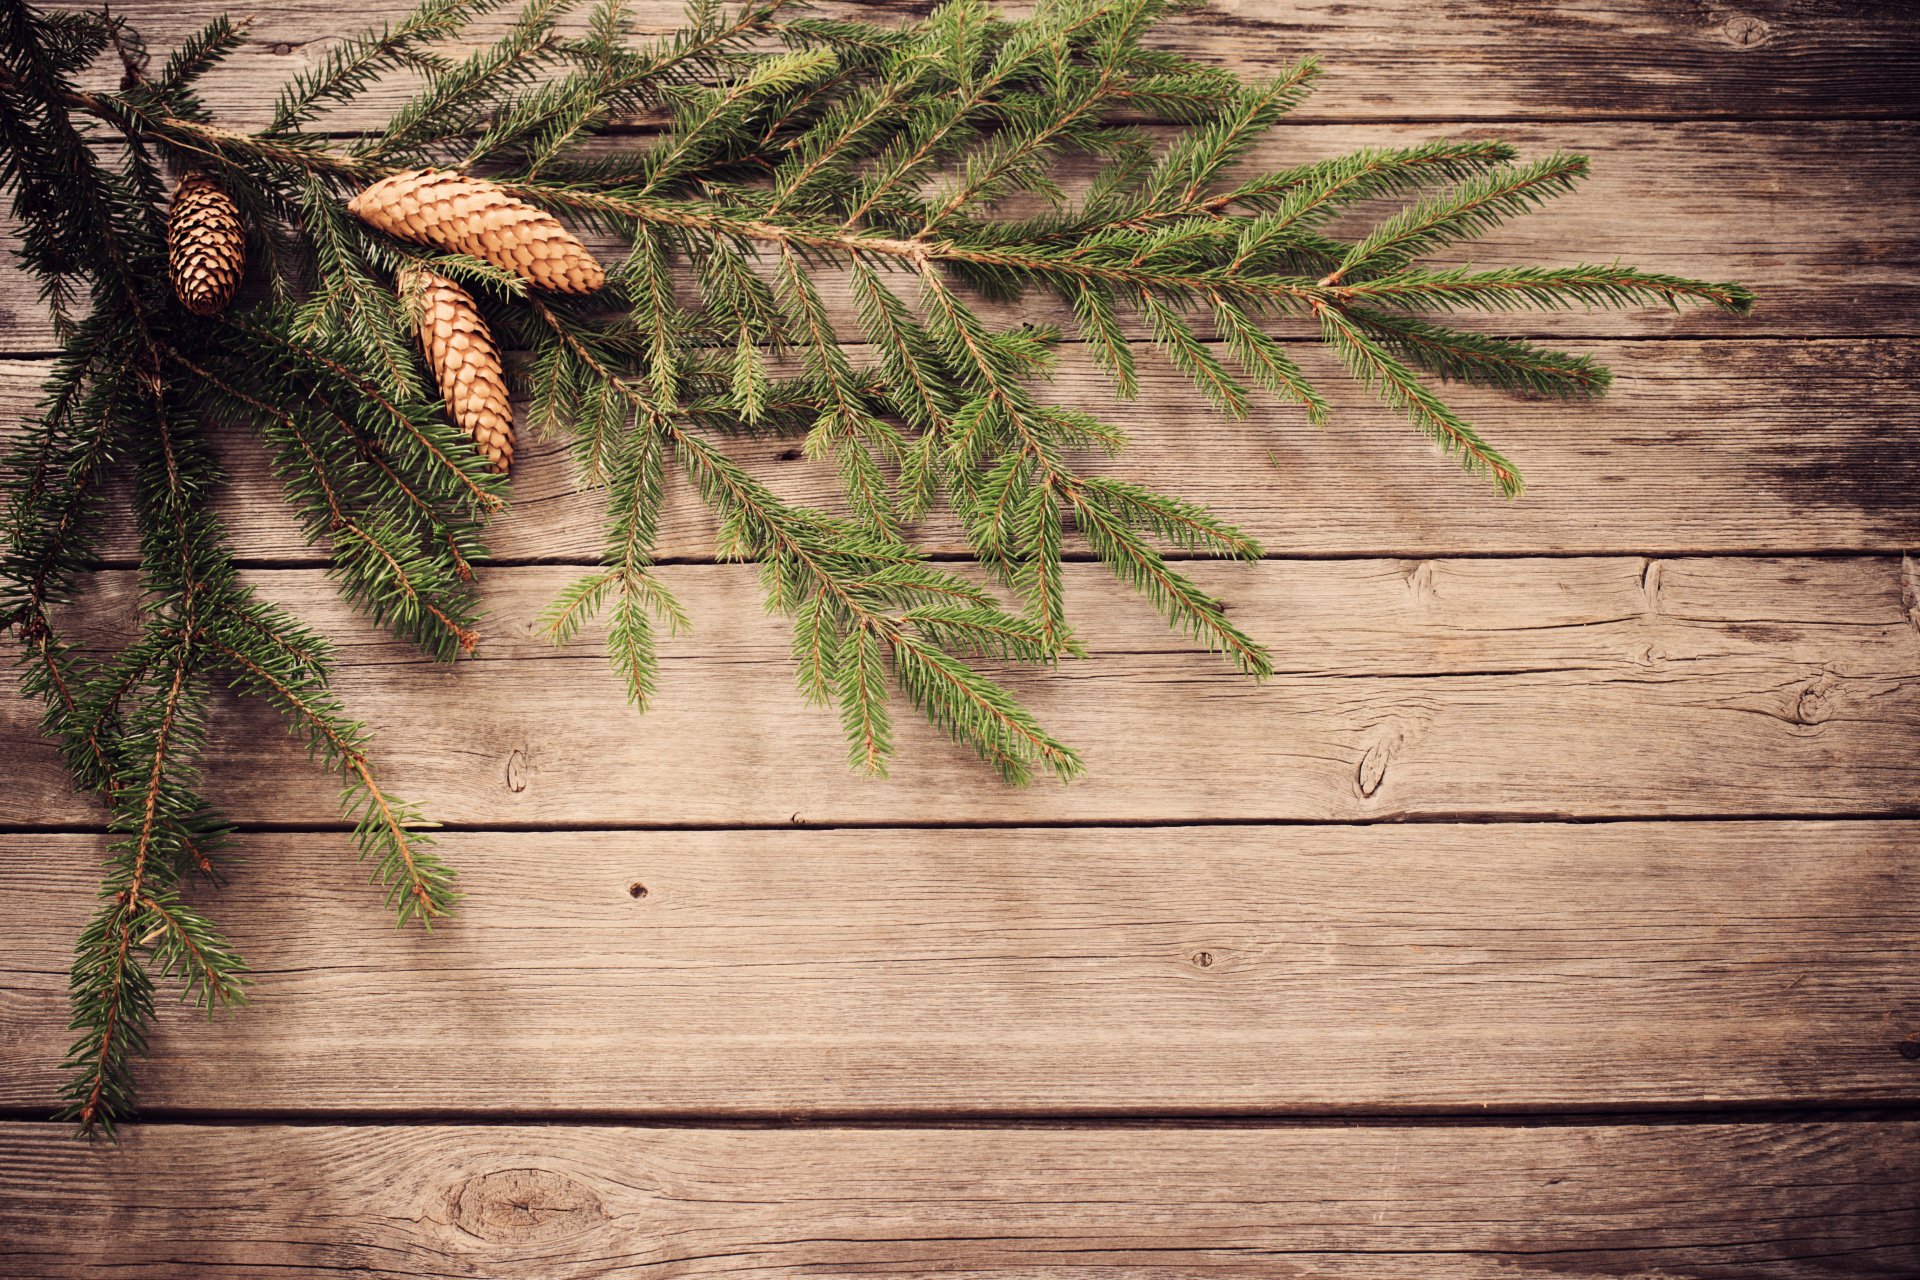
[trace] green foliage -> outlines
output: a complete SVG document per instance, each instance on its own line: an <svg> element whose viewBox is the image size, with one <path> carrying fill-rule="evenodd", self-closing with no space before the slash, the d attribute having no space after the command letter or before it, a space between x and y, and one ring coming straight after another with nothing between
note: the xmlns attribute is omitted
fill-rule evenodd
<svg viewBox="0 0 1920 1280"><path fill-rule="evenodd" d="M1177 630L1257 680L1274 669L1270 655L1178 566L1183 557L1259 558L1256 542L1196 504L1102 473L1093 458L1125 449L1121 431L1047 393L1066 335L999 317L1054 309L1125 398L1150 348L1232 420L1269 393L1319 425L1332 411L1295 352L1316 342L1465 466L1517 494L1520 476L1422 376L1573 399L1602 393L1608 374L1588 358L1437 323L1444 312L1694 303L1747 311L1747 290L1610 266L1479 268L1422 263L1574 186L1588 162L1563 154L1523 163L1500 141L1445 140L1270 167L1263 149L1318 72L1312 59L1254 84L1147 42L1172 0L1044 0L1020 20L959 0L898 26L790 15L781 3L695 4L681 32L636 45L621 1L527 0L496 41L445 51L494 0L429 0L400 22L340 42L284 88L263 131L244 135L212 122L196 90L240 44L235 24L209 23L149 75L135 33L105 14L0 7L0 183L64 344L39 416L7 461L0 625L19 636L24 677L79 786L103 795L114 831L100 906L75 953L71 1114L84 1129L106 1128L131 1105L131 1073L161 976L210 1009L241 998L244 966L186 896L193 877L215 874L229 833L196 793L208 698L219 685L274 706L320 765L340 776L358 847L400 921L431 922L456 898L415 813L373 776L364 735L330 693L327 646L241 582L208 498L220 480L200 433L215 418L257 435L347 600L435 659L454 661L484 635L473 583L486 522L508 494L442 412L418 363L408 280L420 264L464 283L517 361L527 426L568 439L581 478L607 491L604 553L545 615L553 641L574 644L597 617L630 701L644 709L659 688L658 633L690 624L654 571L662 503L682 483L718 520L717 557L758 564L769 608L789 618L801 692L839 716L856 771L888 770L900 698L1011 782L1078 773L1083 763L1020 703L1009 669L1077 659L1062 562L1087 553ZM468 169L622 247L599 297L547 299L495 265L387 240L345 213L345 200L371 179L415 166ZM163 166L211 168L251 223L257 301L220 320L192 317L166 291ZM105 484L132 477L143 567L132 638L115 652L63 640L58 617L93 562ZM726 450L739 436L786 438L837 476L842 502L823 510L784 501ZM344 141L322 130L327 114L397 76L414 85L383 127ZM915 542L916 524L943 503L964 532L978 569L938 566ZM112 54L128 71L117 93L81 91L81 72ZM641 112L667 127L648 144L613 129ZM1075 190L1073 157L1098 175Z"/></svg>

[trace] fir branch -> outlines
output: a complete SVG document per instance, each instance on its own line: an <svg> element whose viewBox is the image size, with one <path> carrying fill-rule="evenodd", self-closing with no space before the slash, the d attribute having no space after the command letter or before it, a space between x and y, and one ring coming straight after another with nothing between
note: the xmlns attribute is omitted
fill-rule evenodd
<svg viewBox="0 0 1920 1280"><path fill-rule="evenodd" d="M170 115L204 120L207 113L192 92L194 84L240 48L251 19L235 22L223 14L182 42L169 57L160 75L143 86L153 100L163 105Z"/></svg>
<svg viewBox="0 0 1920 1280"><path fill-rule="evenodd" d="M1145 595L1172 625L1210 649L1222 653L1243 673L1262 680L1273 673L1271 659L1264 647L1226 618L1221 604L1168 564L1163 555L1144 540L1123 512L1139 520L1145 512L1139 497L1089 485L1083 481L1064 489L1078 525L1099 558L1118 579ZM1144 523L1163 529L1180 526L1179 517L1170 513ZM1206 526L1187 521L1197 543ZM1238 540L1239 535L1216 532L1213 536L1220 541Z"/></svg>
<svg viewBox="0 0 1920 1280"><path fill-rule="evenodd" d="M1330 414L1330 407L1318 390L1314 388L1298 365L1273 338L1266 334L1246 311L1216 294L1212 300L1212 312L1219 335L1236 361L1254 382L1281 397L1298 402L1305 408L1309 424L1322 426Z"/></svg>
<svg viewBox="0 0 1920 1280"><path fill-rule="evenodd" d="M438 70L443 62L427 51L427 45L456 36L472 19L497 6L500 0L426 0L397 24L385 24L344 41L330 49L318 66L293 78L280 94L266 134L284 134L309 122L329 106L349 100L391 72L404 69Z"/></svg>
<svg viewBox="0 0 1920 1280"><path fill-rule="evenodd" d="M145 778L138 788L130 788L115 809L115 826L128 834L115 848L115 868L107 883L108 902L81 937L72 976L76 1029L82 1032L63 1064L74 1073L64 1092L70 1103L62 1118L73 1119L84 1133L100 1128L111 1134L114 1119L126 1110L131 1097L130 1057L144 1046L144 1026L152 1018L152 980L134 950L140 945L150 875L159 875L163 844L178 838L177 823L200 807L175 788L176 756L197 746L186 721L197 713L190 689L192 649L185 642L174 645L164 687L152 723L136 740L145 743ZM225 990L225 981L216 981L211 991Z"/></svg>
<svg viewBox="0 0 1920 1280"><path fill-rule="evenodd" d="M784 503L730 460L622 380L577 331L569 328L554 312L536 303L536 309L577 358L629 399L636 410L673 446L695 487L723 518L723 553L767 557L770 604L791 615L826 609L842 632L836 647L842 667L833 679L854 738L856 764L870 772L883 770L891 733L875 699L872 645L882 646L904 688L930 718L971 747L1013 783L1028 781L1035 762L1065 776L1079 770L1078 757L1048 735L995 683L910 634L900 619L877 604L871 574L916 564L920 557L898 541L845 534L822 515ZM585 588L561 606L559 617L567 617L592 588ZM1049 658L1049 651L1026 653L1029 660ZM802 688L820 689L817 675ZM810 626L832 625L811 617Z"/></svg>
<svg viewBox="0 0 1920 1280"><path fill-rule="evenodd" d="M1735 283L1709 283L1619 266L1586 265L1569 267L1517 267L1482 270L1460 268L1399 271L1342 286L1332 295L1341 301L1368 302L1408 309L1423 308L1494 311L1526 309L1557 310L1576 305L1618 308L1645 305L1664 305L1677 309L1682 302L1701 302L1736 315L1749 314L1755 300L1751 291Z"/></svg>
<svg viewBox="0 0 1920 1280"><path fill-rule="evenodd" d="M1483 474L1493 479L1505 496L1517 497L1524 485L1512 464L1483 441L1477 433L1341 308L1325 305L1315 308L1328 342L1342 357L1357 378L1404 412L1416 427L1439 443L1445 452L1456 455L1469 474Z"/></svg>
<svg viewBox="0 0 1920 1280"><path fill-rule="evenodd" d="M311 673L288 661L280 651L260 644L253 635L237 632L207 637L206 645L235 671L239 688L272 701L306 740L311 751L340 776L346 788L343 811L356 819L354 838L362 859L373 862L372 882L386 889L386 903L396 910L399 924L416 919L428 928L453 905L452 871L433 854L419 815L409 805L389 795L380 785L365 752L365 731L342 715L337 701Z"/></svg>
<svg viewBox="0 0 1920 1280"><path fill-rule="evenodd" d="M353 471L290 411L264 402L183 358L180 363L218 392L255 413L268 440L279 448L279 467L289 475L289 492L303 508L311 536L330 536L335 554L333 573L345 583L344 595L379 623L391 618L394 629L443 661L473 650L478 638L465 585L472 574L459 545L447 531L449 557L445 563L422 556L406 519L382 510L364 515L359 485L352 482Z"/></svg>
<svg viewBox="0 0 1920 1280"><path fill-rule="evenodd" d="M1400 148L1372 148L1249 181L1230 194L1232 201L1270 208L1273 216L1261 221L1263 231L1280 232L1302 225L1316 225L1355 202L1408 192L1437 181L1464 181L1517 157L1517 151L1509 144L1495 140L1436 140Z"/></svg>
<svg viewBox="0 0 1920 1280"><path fill-rule="evenodd" d="M1556 153L1533 163L1494 170L1445 193L1428 198L1387 220L1350 249L1338 268L1326 278L1327 284L1388 264L1398 264L1447 243L1474 236L1567 190L1588 174L1589 165L1585 157Z"/></svg>
<svg viewBox="0 0 1920 1280"><path fill-rule="evenodd" d="M1522 341L1453 330L1403 315L1350 308L1345 312L1354 323L1417 365L1448 379L1567 399L1598 397L1611 385L1611 374L1589 357L1568 355Z"/></svg>
<svg viewBox="0 0 1920 1280"><path fill-rule="evenodd" d="M554 24L578 0L527 0L507 35L494 44L476 50L456 64L431 66L426 86L396 111L382 133L357 145L356 153L367 160L430 159L435 144L469 135L482 126L496 101L515 88L533 82L544 65L555 57L560 40Z"/></svg>
<svg viewBox="0 0 1920 1280"><path fill-rule="evenodd" d="M388 441L403 445L435 480L437 486L474 510L489 511L506 505L499 481L487 473L471 450L453 443L456 438L428 411L393 400L383 389L324 352L274 328L237 319L227 322L309 375L331 375L364 400Z"/></svg>

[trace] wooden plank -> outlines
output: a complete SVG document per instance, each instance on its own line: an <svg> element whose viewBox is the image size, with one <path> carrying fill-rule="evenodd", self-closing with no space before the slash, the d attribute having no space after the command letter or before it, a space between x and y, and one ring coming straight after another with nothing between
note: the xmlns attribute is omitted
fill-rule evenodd
<svg viewBox="0 0 1920 1280"><path fill-rule="evenodd" d="M1325 78L1300 115L1308 120L1514 118L1532 119L1817 117L1909 114L1916 90L1915 29L1900 6L1855 2L1809 6L1786 0L1749 0L1739 8L1674 6L1657 0L1588 0L1576 5L1538 0L1494 5L1481 0L1361 5L1315 0L1279 6L1264 0L1212 0L1199 12L1168 21L1154 42L1258 78L1272 75L1305 54L1324 58ZM246 47L204 84L203 98L227 122L254 128L267 119L280 84L316 62L337 38L410 11L412 0L363 0L346 13L327 0L285 0L255 14ZM218 0L131 0L117 7L160 53L227 7ZM406 94L397 84L325 119L332 128L377 127ZM927 11L925 0L827 0L815 12L880 20ZM640 0L628 7L641 39L675 30L684 12L677 0ZM490 42L503 32L518 7L509 5L473 25L468 43Z"/></svg>
<svg viewBox="0 0 1920 1280"><path fill-rule="evenodd" d="M1742 823L446 834L466 898L433 934L396 930L355 867L345 836L252 835L227 889L200 896L257 971L250 1008L210 1024L189 1008L164 1008L140 1082L148 1106L217 1111L765 1117L928 1114L1383 1113L1920 1101L1920 1065L1898 1051L1920 1037L1920 978L1908 943L1920 926L1920 824L1905 822ZM0 1105L50 1108L67 1044L66 958L94 899L103 836L12 838L0 855L5 1033L0 1039Z"/></svg>
<svg viewBox="0 0 1920 1280"><path fill-rule="evenodd" d="M1517 502L1502 501L1485 482L1463 474L1395 415L1326 370L1339 412L1324 432L1306 427L1295 410L1262 401L1249 422L1231 425L1205 409L1190 385L1158 360L1143 363L1139 400L1115 403L1087 359L1072 350L1049 395L1102 413L1134 437L1121 459L1085 458L1088 471L1129 477L1207 504L1261 540L1270 553L1426 555L1547 552L1876 551L1914 546L1920 534L1920 344L1882 340L1790 343L1591 343L1620 376L1610 400L1589 407L1520 400L1476 389L1451 388L1448 395L1517 461L1532 485ZM603 545L600 494L580 487L562 441L526 441L514 464L514 508L496 524L488 541L498 560L593 560ZM316 562L256 441L229 433L217 439L232 482L219 502L242 555L280 562ZM792 441L739 441L728 449L792 500L830 505L838 493L831 469L806 460ZM691 490L675 480L665 506L658 549L662 557L707 559L714 548L714 524ZM34 403L44 364L0 361L0 421L16 424ZM130 561L138 547L123 504L116 504L103 553ZM939 514L922 529L922 544L937 552L966 552L954 522ZM1302 360L1319 369L1324 352L1304 349Z"/></svg>
<svg viewBox="0 0 1920 1280"><path fill-rule="evenodd" d="M0 1243L36 1276L217 1273L224 1277L362 1275L563 1279L633 1273L694 1277L945 1275L1000 1280L1155 1280L1166 1276L1382 1280L1511 1280L1584 1277L1790 1278L1912 1274L1919 1265L1911 1171L1920 1149L1914 1124L1502 1128L665 1131L605 1128L153 1128L134 1131L119 1149L87 1148L50 1125L0 1128Z"/></svg>
<svg viewBox="0 0 1920 1280"><path fill-rule="evenodd" d="M392 788L443 821L479 824L1053 820L1370 819L1471 814L1615 816L1906 812L1920 789L1920 708L1911 696L1920 658L1901 562L1891 559L1332 561L1196 566L1196 575L1274 648L1283 674L1261 687L1194 653L1093 566L1073 566L1069 607L1094 658L1010 679L1046 723L1087 753L1089 778L1013 792L901 708L899 765L888 783L849 776L839 724L794 690L784 624L763 614L755 570L745 566L677 566L662 575L695 618L696 632L667 642L662 697L644 717L628 708L592 637L560 657L530 639L533 619L574 571L556 567L498 569L484 575L491 612L479 660L435 668L348 617L320 571L261 572L263 589L342 641L338 689L349 707L382 729L375 755ZM336 818L335 786L311 767L264 707L217 705L207 788L238 821L326 823ZM70 796L50 749L32 740L36 711L7 701L0 736L24 744L0 820L29 824L97 822L97 809ZM131 576L120 574L91 626L124 635Z"/></svg>
<svg viewBox="0 0 1920 1280"><path fill-rule="evenodd" d="M1448 259L1483 265L1626 261L1649 270L1748 283L1761 296L1755 315L1741 319L1701 309L1547 314L1459 321L1472 326L1537 334L1712 335L1911 333L1920 293L1920 126L1911 122L1826 122L1658 124L1545 124L1301 125L1278 129L1249 159L1250 166L1277 167L1373 146L1405 144L1438 135L1505 138L1531 157L1568 149L1592 155L1595 176L1577 192L1496 231ZM48 351L56 341L31 277L12 269L0 273L0 342L10 351ZM1001 318L1045 320L1073 329L1067 309L1040 298L986 311ZM824 297L844 332L858 332L847 291L828 280ZM1057 178L1070 187L1089 179L1097 163L1083 158L1062 163ZM603 239L594 248L610 262L621 251Z"/></svg>

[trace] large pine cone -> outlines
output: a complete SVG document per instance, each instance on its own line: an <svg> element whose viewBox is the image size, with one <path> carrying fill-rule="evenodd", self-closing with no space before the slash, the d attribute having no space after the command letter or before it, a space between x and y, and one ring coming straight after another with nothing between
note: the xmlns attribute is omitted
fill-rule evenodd
<svg viewBox="0 0 1920 1280"><path fill-rule="evenodd" d="M522 276L537 288L564 293L589 293L604 285L605 271L580 242L548 213L517 199L490 182L432 169L397 173L366 188L349 202L348 210L376 228L398 238L476 257Z"/></svg>
<svg viewBox="0 0 1920 1280"><path fill-rule="evenodd" d="M236 202L210 175L198 170L187 173L176 188L168 220L167 235L171 281L177 296L190 311L203 316L217 315L232 301L242 276L245 262L245 231Z"/></svg>
<svg viewBox="0 0 1920 1280"><path fill-rule="evenodd" d="M510 468L514 446L512 412L499 352L470 295L459 285L435 273L414 267L402 281L402 293L412 298L422 350L454 423L469 433L494 470L504 475Z"/></svg>

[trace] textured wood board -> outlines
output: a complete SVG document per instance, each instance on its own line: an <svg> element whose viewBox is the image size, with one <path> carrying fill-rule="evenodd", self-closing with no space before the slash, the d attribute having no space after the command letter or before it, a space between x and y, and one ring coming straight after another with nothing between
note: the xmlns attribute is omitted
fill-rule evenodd
<svg viewBox="0 0 1920 1280"><path fill-rule="evenodd" d="M1740 1126L1010 1130L681 1130L521 1127L142 1128L111 1152L80 1147L50 1125L0 1128L0 1242L15 1264L47 1278L99 1274L265 1276L308 1274L558 1280L624 1274L701 1278L952 1276L999 1280L1159 1280L1162 1276L1297 1280L1529 1280L1612 1277L1740 1280L1913 1274L1920 1266L1911 1173L1920 1151L1915 1125L1756 1124ZM56 1218L88 1226L51 1239L44 1227Z"/></svg>
<svg viewBox="0 0 1920 1280"><path fill-rule="evenodd" d="M1482 265L1624 261L1648 270L1747 283L1760 295L1755 314L1744 319L1697 308L1528 314L1515 317L1456 317L1468 327L1569 337L1911 333L1920 299L1920 126L1908 121L1796 121L1757 123L1464 123L1280 126L1250 155L1249 168L1276 168L1372 146L1403 145L1438 136L1503 138L1534 158L1562 149L1591 156L1594 175L1577 191L1434 260ZM53 331L29 276L11 270L0 274L0 350L39 351L54 346ZM1013 306L986 305L982 313L1005 320L1042 319L1074 330L1067 309L1041 296ZM844 333L858 329L848 292L829 275L822 296ZM1074 189L1092 177L1094 161L1070 156L1059 165L1058 180ZM592 242L602 259L615 262L623 251L606 239ZM1371 207L1341 224L1349 229L1379 214ZM1845 180L1834 180L1835 157L1845 157Z"/></svg>
<svg viewBox="0 0 1920 1280"><path fill-rule="evenodd" d="M1789 0L1744 0L1740 7L1671 5L1658 0L1526 0L1495 5L1479 0L1355 4L1321 0L1279 5L1267 0L1211 0L1202 11L1169 21L1155 42L1256 77L1273 75L1307 53L1324 59L1326 75L1300 115L1312 119L1603 118L1607 117L1750 118L1903 114L1917 88L1915 27L1898 3L1805 4ZM255 126L270 118L273 94L288 77L313 65L335 39L408 12L410 0L362 0L347 8L320 0L292 0L255 11L247 45L202 94L210 107L235 123ZM132 0L116 6L161 51L231 6L212 0ZM825 0L815 13L884 20L926 12L923 0ZM334 128L363 128L383 123L405 92L397 84L325 119ZM677 0L642 0L629 6L638 35L662 34L679 27L684 7ZM473 44L497 39L518 7L509 4L472 27Z"/></svg>
<svg viewBox="0 0 1920 1280"><path fill-rule="evenodd" d="M1259 539L1270 553L1428 555L1497 553L1901 550L1920 541L1920 349L1903 340L1811 342L1599 342L1585 345L1613 365L1619 380L1609 400L1587 406L1517 399L1478 389L1451 388L1449 397L1518 463L1532 486L1519 500L1503 501L1487 482L1465 475L1394 414L1335 376L1327 382L1339 411L1324 432L1308 427L1295 410L1262 400L1248 422L1231 424L1195 402L1193 387L1158 360L1143 363L1140 399L1116 403L1084 354L1072 349L1048 395L1107 415L1134 438L1120 459L1085 458L1089 471L1124 476L1206 504ZM581 489L563 441L524 441L513 476L514 507L494 523L489 548L502 561L596 559L605 539L598 491ZM232 484L220 502L240 555L282 563L317 562L257 441L229 431L218 438ZM819 504L836 501L832 469L805 460L793 441L730 441L727 448L788 499ZM663 515L660 556L710 559L714 523L687 486L675 480ZM0 362L0 422L16 423L35 401L44 363ZM923 545L936 552L965 553L965 542L949 518L937 515L923 530ZM110 518L102 554L130 559L137 541L123 507ZM1302 360L1317 369L1327 363L1319 350L1302 350Z"/></svg>
<svg viewBox="0 0 1920 1280"><path fill-rule="evenodd" d="M558 656L530 637L534 617L575 571L557 567L496 568L483 575L493 617L478 660L437 668L345 614L330 583L314 570L260 571L261 588L341 640L340 696L381 732L373 753L390 787L443 821L478 824L1287 819L1335 820L1480 814L1533 817L1905 812L1920 786L1920 635L1908 617L1910 573L1895 559L1288 561L1193 568L1276 653L1283 675L1257 686L1165 631L1157 617L1090 566L1073 566L1069 607L1094 658L1010 677L1045 722L1088 754L1089 778L1012 791L900 707L900 761L886 783L849 775L839 725L794 690L785 624L764 614L753 568L676 565L661 574L695 618L694 633L665 641L661 698L645 716L628 709L592 635ZM336 785L312 767L266 708L219 703L214 710L206 790L239 822L335 822ZM99 821L92 802L73 798L48 746L23 748L0 820L37 825ZM91 627L124 634L132 578L113 576ZM7 701L3 733L30 744L37 712Z"/></svg>
<svg viewBox="0 0 1920 1280"><path fill-rule="evenodd" d="M1383 1113L1920 1101L1920 1065L1898 1051L1920 1037L1920 976L1907 945L1920 930L1920 823L1728 823L942 830L449 833L440 842L468 897L434 933L395 931L340 835L248 835L229 888L204 899L257 971L250 1009L208 1025L190 1008L165 1009L141 1081L148 1106L221 1114L539 1113L594 1117L999 1114ZM62 954L90 910L103 837L0 838L0 928L13 942L1 962L0 1106L48 1106L69 1037Z"/></svg>
<svg viewBox="0 0 1920 1280"><path fill-rule="evenodd" d="M1516 317L1500 331L1564 336L1622 371L1613 401L1585 410L1452 393L1526 466L1534 491L1506 505L1355 398L1323 436L1279 410L1224 429L1163 373L1115 416L1138 442L1116 470L1216 504L1280 553L1390 558L1198 569L1279 652L1286 676L1262 692L1222 675L1085 572L1073 580L1099 658L1033 684L1037 702L1095 756L1088 785L1011 794L915 727L894 783L858 784L840 772L835 727L791 697L783 631L736 569L671 568L702 625L669 650L669 704L645 720L621 711L592 639L555 656L525 626L568 570L489 570L495 618L478 661L436 672L344 617L316 572L263 573L261 581L345 640L347 699L378 722L391 783L444 818L525 828L445 836L472 898L442 933L391 932L334 832L261 834L216 907L260 969L257 1007L210 1030L164 1012L148 1095L178 1118L196 1106L332 1120L564 1115L584 1125L148 1125L117 1148L78 1147L56 1126L0 1124L0 1273L31 1275L607 1275L1343 1278L1889 1276L1920 1273L1913 1122L1479 1125L1402 1119L1347 1126L594 1127L612 1114L1110 1115L1913 1103L1915 855L1915 572L1890 558L1668 559L1673 553L1898 551L1915 544L1916 40L1901 4L1331 4L1216 0L1170 41L1257 75L1311 50L1329 61L1325 84L1263 159L1295 159L1432 135L1494 134L1595 156L1590 185L1477 247L1479 262L1602 260L1751 283L1762 299L1749 321L1696 312ZM21 830L100 821L67 795L28 710L0 700L15 776L0 799L0 923L17 942L0 965L0 1104L42 1113L55 1086L66 961L103 838ZM557 824L1433 816L1749 815L1748 821L948 830L548 831ZM335 825L333 798L264 714L223 709L217 790L248 822ZM266 11L208 98L232 123L260 120L273 87L343 32L405 6L296 2ZM599 546L594 510L549 444L533 446L494 544L504 561L586 560ZM256 561L314 563L250 448L228 446L238 546ZM51 333L16 272L0 272L0 352L44 352ZM163 47L222 6L136 0L125 11ZM819 499L822 479L776 444L739 453L789 495ZM705 560L712 529L680 494L662 550ZM42 365L0 362L0 431L19 419ZM1445 554L1656 553L1664 558L1437 560ZM1055 394L1104 405L1073 353ZM1785 821L1764 815L1849 811L1896 821ZM1117 767L1145 741L1170 762L1161 770ZM643 25L671 26L677 2L642 0ZM829 12L901 13L918 4L829 4Z"/></svg>

